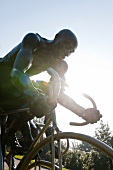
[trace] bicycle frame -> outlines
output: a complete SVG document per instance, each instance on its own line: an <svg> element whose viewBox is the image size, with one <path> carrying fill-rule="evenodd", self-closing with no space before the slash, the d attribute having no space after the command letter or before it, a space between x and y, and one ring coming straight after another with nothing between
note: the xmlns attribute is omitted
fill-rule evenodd
<svg viewBox="0 0 113 170"><path fill-rule="evenodd" d="M36 147L40 140L42 136L45 132L53 120L54 116L52 112L50 115L50 117L42 129L37 137L32 144L27 152L24 156L21 161L18 165L16 170L24 169L27 167L27 163L30 159L31 161L31 154L34 147ZM55 170L55 162L54 164L55 155L54 140L54 132L55 128L56 127L52 126L51 142L52 150L52 170ZM62 163L61 150L60 139L58 143L59 147L59 162L61 169L62 167Z"/></svg>

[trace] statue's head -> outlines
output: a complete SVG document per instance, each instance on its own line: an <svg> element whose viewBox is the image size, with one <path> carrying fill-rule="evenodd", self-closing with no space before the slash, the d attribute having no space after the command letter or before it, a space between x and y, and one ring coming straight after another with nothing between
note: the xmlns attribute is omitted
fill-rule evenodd
<svg viewBox="0 0 113 170"><path fill-rule="evenodd" d="M78 45L78 43L77 39L75 35L71 30L67 29L64 29L60 31L56 34L54 41L58 51L59 51L59 57L64 58L74 52Z"/></svg>

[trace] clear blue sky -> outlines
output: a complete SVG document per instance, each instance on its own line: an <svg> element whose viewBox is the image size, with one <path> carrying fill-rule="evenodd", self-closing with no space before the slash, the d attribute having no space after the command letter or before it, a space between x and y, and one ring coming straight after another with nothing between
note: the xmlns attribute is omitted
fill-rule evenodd
<svg viewBox="0 0 113 170"><path fill-rule="evenodd" d="M89 93L96 100L98 108L103 115L103 119L109 123L113 131L112 120L111 118L113 113L112 103L113 99L113 84L112 80L113 74L113 14L113 0L80 0L82 1L72 0L68 1L64 0L59 0L55 1L51 0L32 0L24 0L14 1L16 0L5 1L1 0L0 7L0 57L2 57L17 44L21 41L25 34L29 32L37 32L46 38L53 39L55 34L62 28L68 28L72 30L77 35L78 39L78 48L76 52L67 61L69 64L69 72L67 75L68 82L70 83L70 90L74 89L78 87L85 92ZM88 125L87 127L72 128L78 131L83 131L89 134L88 129L92 129L91 134L94 132L94 128L99 125L97 124L93 125ZM70 112L63 110L59 107L57 112L62 112L66 114L70 114Z"/></svg>

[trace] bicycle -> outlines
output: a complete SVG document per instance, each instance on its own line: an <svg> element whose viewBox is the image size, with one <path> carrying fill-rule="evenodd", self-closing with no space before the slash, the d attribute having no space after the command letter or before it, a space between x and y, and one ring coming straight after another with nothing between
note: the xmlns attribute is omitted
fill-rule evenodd
<svg viewBox="0 0 113 170"><path fill-rule="evenodd" d="M113 152L112 148L100 141L90 136L83 134L71 132L60 132L59 129L52 124L51 129L52 127L52 132L50 136L46 137L41 140L40 140L45 132L46 130L50 125L53 120L53 114L51 113L50 117L44 126L41 128L40 132L37 137L32 144L28 150L24 155L23 153L23 157L20 161L15 170L29 170L33 168L35 169L38 167L40 170L40 167L45 167L49 169L56 170L61 170L62 168L62 155L68 150L69 146L67 146L66 150L63 152L62 153L61 146L61 140L64 139L76 139L82 141L87 142L92 145L103 151L105 153L110 157L113 159ZM36 157L36 159L35 160L34 158L41 149L48 145L49 144L51 144L51 162L45 161L46 160L41 160ZM2 132L0 135L0 147L1 151L0 158L0 162L1 170L3 170L4 154L4 152L5 148L3 143L1 143L2 141ZM57 141L58 143L58 157L59 165L55 165L55 147L54 142ZM29 108L25 108L27 109L22 109L15 111L13 111L6 114L11 114L16 112L29 111ZM75 122L71 122L70 125L75 125L79 126L80 125L84 125L88 124L88 122L84 122L79 124ZM12 157L16 156L12 154L10 155L10 159L9 170L13 169L12 168ZM94 107L96 107L96 105L93 100L89 96L84 94L84 96L91 100L93 104ZM60 88L56 87L57 94L55 91L55 96L58 96L59 89ZM1 132L4 131L3 120L2 121ZM56 134L54 133L55 129L57 129ZM53 91L51 94L52 97L53 93ZM34 162L31 161L34 159L34 161Z"/></svg>
<svg viewBox="0 0 113 170"><path fill-rule="evenodd" d="M44 126L41 132L37 138L29 149L27 153L26 154L23 159L17 167L17 170L21 170L26 167L28 167L25 169L29 169L33 167L34 167L35 164L33 163L29 164L31 160L39 150L48 144L52 143L52 162L51 166L52 170L59 169L61 170L62 168L62 154L61 150L60 141L63 139L75 139L86 142L96 147L105 153L110 157L113 159L113 149L104 143L90 136L83 134L71 132L59 132L56 134L50 134L52 135L44 139L40 142L38 144L38 141L47 128L51 121L51 117L46 124ZM55 167L55 163L54 162L55 158L54 141L58 141L59 143L59 167ZM75 122L70 122L70 125L78 126L82 126L88 124L88 122L77 123ZM83 95L93 102L93 106L96 107L96 105L91 97L85 94ZM36 163L37 166L40 162L40 161ZM45 163L46 165L46 162L42 162ZM54 130L54 127L53 128Z"/></svg>

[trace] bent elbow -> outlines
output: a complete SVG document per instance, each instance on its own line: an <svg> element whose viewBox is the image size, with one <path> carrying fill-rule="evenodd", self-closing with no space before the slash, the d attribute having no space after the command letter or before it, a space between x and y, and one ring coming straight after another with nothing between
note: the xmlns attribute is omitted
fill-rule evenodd
<svg viewBox="0 0 113 170"><path fill-rule="evenodd" d="M16 76L17 78L16 74L17 76L17 69L13 69L11 72L10 77L12 83L15 84L14 82L16 81Z"/></svg>
<svg viewBox="0 0 113 170"><path fill-rule="evenodd" d="M20 83L19 82L20 77L21 79L21 75L20 71L14 68L11 72L10 76L11 82L15 87L18 87Z"/></svg>

